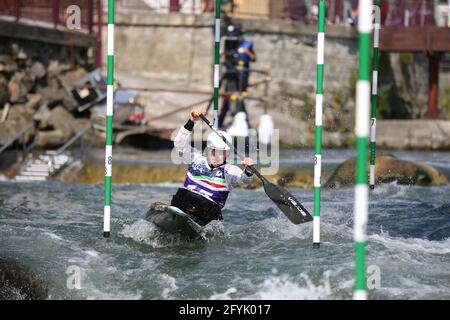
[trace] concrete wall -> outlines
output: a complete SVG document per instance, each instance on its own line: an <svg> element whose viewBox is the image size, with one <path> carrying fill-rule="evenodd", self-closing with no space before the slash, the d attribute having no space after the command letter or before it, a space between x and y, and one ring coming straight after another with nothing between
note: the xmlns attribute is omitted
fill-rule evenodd
<svg viewBox="0 0 450 320"><path fill-rule="evenodd" d="M212 88L213 40L213 15L198 16L173 14L161 15L118 14L116 18L115 49L116 69L128 73L157 79L173 81L187 87L207 89ZM258 59L251 68L262 69L266 64L270 65L272 81L269 89L274 102L279 107L285 97L289 97L302 99L302 94L314 94L316 65L316 43L317 31L315 26L308 26L298 23L284 21L247 19L239 20L246 32L246 37L254 41L254 46ZM334 27L327 32L325 88L340 90L350 83L350 77L357 64L356 49L357 43L355 30L344 27ZM106 46L106 26L103 33L104 48Z"/></svg>
<svg viewBox="0 0 450 320"><path fill-rule="evenodd" d="M209 87L211 78L211 67L213 56L213 23L214 19L212 15L191 15L169 14L159 15L153 14L116 14L115 44L116 68L128 72L151 77L177 80L187 82L194 81L193 85ZM238 20L243 26L246 32L246 37L254 41L259 61L251 66L260 69L265 64L271 65L273 81L297 81L302 86L314 85L316 52L315 44L317 31L315 26L306 26L302 24L283 21L251 20ZM327 30L327 44L326 51L330 84L338 86L341 76L349 76L348 70L355 66L356 34L354 30L344 27L333 27L333 30ZM103 34L104 47L106 47L106 25ZM340 76L332 76L339 71Z"/></svg>
<svg viewBox="0 0 450 320"><path fill-rule="evenodd" d="M211 76L212 46L212 26L207 16L202 16L175 14L154 15L118 14L116 18L115 45L115 66L117 70L136 75L152 78L172 81L185 86L209 88ZM107 31L104 27L103 38L103 45L106 49Z"/></svg>
<svg viewBox="0 0 450 320"><path fill-rule="evenodd" d="M183 87L205 89L212 89L213 39L213 28L214 16L208 15L165 14L160 15L144 13L116 14L116 38L115 42L116 68L127 73L168 81ZM254 41L254 46L258 59L251 68L262 69L265 64L270 65L272 81L270 87L270 108L303 120L308 120L313 116L316 73L316 46L317 26L279 20L237 19L246 31L246 37ZM344 26L326 26L325 62L325 113L345 113L349 115L341 122L349 124L354 104L356 71L358 66L357 49L357 34L355 29ZM386 55L386 69L382 71L379 85L387 98L381 102L390 105L380 106L394 111L399 108L408 112L412 109L410 118L421 117L427 111L427 59L420 55L412 55L412 58L397 54ZM250 90L249 95L262 95L263 88ZM331 127L335 119L334 115L330 114L328 121ZM106 49L106 25L104 31L104 46ZM450 83L441 82L441 87L450 86ZM403 117L397 114L393 111L394 117ZM344 132L351 127L341 128Z"/></svg>

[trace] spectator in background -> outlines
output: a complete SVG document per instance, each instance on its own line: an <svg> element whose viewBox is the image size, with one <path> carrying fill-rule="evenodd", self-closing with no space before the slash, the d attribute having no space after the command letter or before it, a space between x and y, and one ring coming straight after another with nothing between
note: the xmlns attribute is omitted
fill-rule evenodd
<svg viewBox="0 0 450 320"><path fill-rule="evenodd" d="M216 0L201 0L200 8L202 13L210 12L214 12L215 10L215 4ZM229 8L225 11L229 11L233 12L235 5L233 0L222 0L220 1L221 5L221 9L222 11L224 10L224 6Z"/></svg>
<svg viewBox="0 0 450 320"><path fill-rule="evenodd" d="M287 18L291 20L302 21L306 20L307 14L307 8L306 1L304 0L284 0L284 7L283 18Z"/></svg>
<svg viewBox="0 0 450 320"><path fill-rule="evenodd" d="M384 25L387 18L387 17L389 10L389 1L387 0L381 0L380 4L381 20L381 24Z"/></svg>
<svg viewBox="0 0 450 320"><path fill-rule="evenodd" d="M343 22L344 20L344 14L343 9L344 11L344 0L327 0L326 3L327 11L326 9L326 14L327 22L330 24L339 24Z"/></svg>
<svg viewBox="0 0 450 320"><path fill-rule="evenodd" d="M337 24L341 23L344 19L343 20L344 12L343 14L344 6L344 0L326 0L326 11L325 15L327 24ZM310 21L316 23L318 22L319 10L319 1L315 1L311 7L310 17Z"/></svg>
<svg viewBox="0 0 450 320"><path fill-rule="evenodd" d="M314 23L317 23L319 18L319 8L318 4L314 3L311 8L310 21Z"/></svg>
<svg viewBox="0 0 450 320"><path fill-rule="evenodd" d="M201 0L201 12L204 13L210 12L214 12L215 2L214 0Z"/></svg>
<svg viewBox="0 0 450 320"><path fill-rule="evenodd" d="M358 11L359 1L357 0L352 0L351 3L351 9L348 11L347 16L347 20L350 25L356 27L358 24Z"/></svg>
<svg viewBox="0 0 450 320"><path fill-rule="evenodd" d="M348 13L347 16L348 23L353 26L357 26L358 24L358 11L359 1L357 0L352 0L351 3L351 8ZM387 0L381 0L380 2L380 6L381 24L384 25L389 11L389 1Z"/></svg>

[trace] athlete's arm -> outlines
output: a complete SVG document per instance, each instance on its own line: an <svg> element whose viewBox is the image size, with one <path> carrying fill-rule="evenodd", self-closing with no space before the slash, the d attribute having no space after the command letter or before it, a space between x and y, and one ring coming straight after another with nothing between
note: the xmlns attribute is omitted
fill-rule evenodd
<svg viewBox="0 0 450 320"><path fill-rule="evenodd" d="M191 117L184 126L180 128L174 141L174 146L180 157L184 163L189 164L196 160L197 158L202 156L201 152L191 146L191 134L194 127L196 120L200 119L199 115L207 113L201 108L196 108L191 111Z"/></svg>
<svg viewBox="0 0 450 320"><path fill-rule="evenodd" d="M237 166L229 164L225 166L225 173L226 179L229 185L229 186L234 187L241 185L249 184L252 182L253 178L253 173L248 167L245 163L252 163L250 158L246 158L243 163L245 165L245 169L243 170Z"/></svg>

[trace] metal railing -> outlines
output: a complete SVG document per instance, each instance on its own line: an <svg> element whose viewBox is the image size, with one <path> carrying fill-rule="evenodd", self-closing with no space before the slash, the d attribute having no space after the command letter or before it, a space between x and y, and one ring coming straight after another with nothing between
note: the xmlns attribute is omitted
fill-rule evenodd
<svg viewBox="0 0 450 320"><path fill-rule="evenodd" d="M35 124L36 123L32 122L30 123L24 127L13 137L0 148L0 154L10 146L25 133L32 128L34 128ZM27 142L24 142L23 147L24 145L24 150L28 151L34 144L33 142L31 146L25 147Z"/></svg>
<svg viewBox="0 0 450 320"><path fill-rule="evenodd" d="M94 129L92 122L90 122L87 126L80 130L62 146L56 150L50 150L46 153L53 155L58 155L62 153L70 147L74 143L85 135L89 129ZM13 137L0 148L0 154L13 144L13 143L29 130L35 127L35 123L33 122L24 127ZM27 152L36 144L35 138L34 141L29 146L25 147L26 142L24 142L24 151ZM82 138L81 141L81 149L84 149L84 143Z"/></svg>
<svg viewBox="0 0 450 320"><path fill-rule="evenodd" d="M318 11L317 0L222 0L222 9L232 16L271 19L283 19L308 23L317 23ZM382 25L417 26L426 26L435 25L440 8L448 4L447 0L438 2L439 6L435 6L435 0L381 0ZM194 14L210 13L214 12L215 0L117 0L117 12L137 11L142 12L149 11L160 13L176 12ZM326 0L327 9L326 18L328 24L335 24L356 25L358 15L358 0ZM444 14L448 15L449 10Z"/></svg>
<svg viewBox="0 0 450 320"><path fill-rule="evenodd" d="M77 5L81 10L81 23L83 30L93 33L94 17L101 0L0 0L0 15L14 16L17 21L21 18L26 18L53 23L54 27L66 25L67 9L70 5ZM308 23L316 23L318 14L317 0L222 0L222 9L232 16L271 19L283 19ZM426 26L435 25L440 18L438 16L444 14L447 21L450 10L444 10L449 6L447 0L436 1L432 0L381 0L382 25L417 26ZM116 0L116 12L144 12L164 13L175 12L191 14L213 13L216 0ZM358 14L357 10L358 0L326 0L327 9L326 14L327 24L356 24ZM108 10L105 5L103 11Z"/></svg>
<svg viewBox="0 0 450 320"><path fill-rule="evenodd" d="M84 145L82 137L84 136L89 129L93 129L93 126L91 121L88 125L79 131L63 145L59 148L57 150L51 151L47 151L47 154L55 156L59 155L65 151L74 143L78 140L81 139L81 147L82 151L84 149Z"/></svg>

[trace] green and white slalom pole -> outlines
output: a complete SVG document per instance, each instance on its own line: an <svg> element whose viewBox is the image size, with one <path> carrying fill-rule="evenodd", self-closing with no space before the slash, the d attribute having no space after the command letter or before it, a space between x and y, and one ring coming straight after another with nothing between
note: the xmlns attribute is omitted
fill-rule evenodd
<svg viewBox="0 0 450 320"><path fill-rule="evenodd" d="M215 42L214 51L215 51L214 55L215 59L214 66L214 114L213 126L218 129L218 112L219 100L220 64L220 43L221 37L220 33L221 23L221 0L216 0L215 7Z"/></svg>
<svg viewBox="0 0 450 320"><path fill-rule="evenodd" d="M315 152L314 175L314 209L313 232L313 248L320 248L320 213L321 179L321 167L322 129L323 107L323 87L324 65L325 32L325 15L326 5L324 0L321 0L319 4L319 19L318 28L317 51L317 74L315 120Z"/></svg>
<svg viewBox="0 0 450 320"><path fill-rule="evenodd" d="M379 56L379 32L381 27L380 4L380 0L375 0L375 21L374 28L373 51L373 55L372 59L373 63L372 80L371 112L371 119L370 142L370 172L369 181L370 189L375 189L375 171L376 149L376 126L377 106L378 84Z"/></svg>
<svg viewBox="0 0 450 320"><path fill-rule="evenodd" d="M108 23L107 46L107 97L106 120L106 136L105 159L105 178L104 201L104 230L103 234L106 239L110 234L110 219L111 197L111 186L112 182L111 178L112 174L112 132L113 116L114 94L114 48L114 0L108 0Z"/></svg>
<svg viewBox="0 0 450 320"><path fill-rule="evenodd" d="M355 251L355 286L353 298L356 300L366 300L367 296L365 276L365 260L366 232L368 217L368 209L367 160L367 142L369 133L370 87L370 61L371 33L373 25L371 13L372 11L372 0L359 0L359 22L358 26L359 36L359 79L357 83L356 104L356 123L355 130L357 141L356 176L354 207L354 229Z"/></svg>

